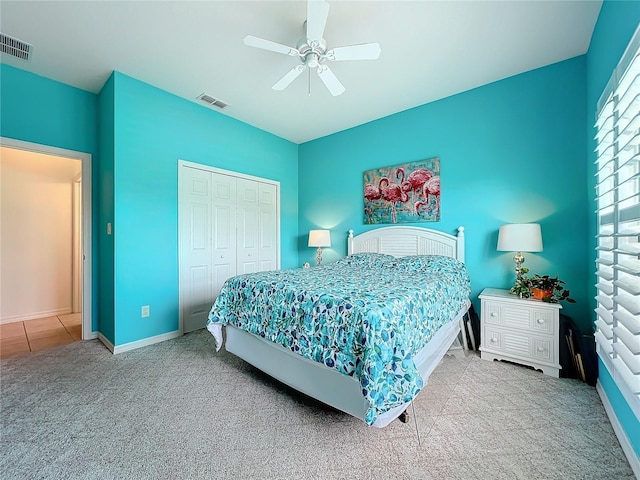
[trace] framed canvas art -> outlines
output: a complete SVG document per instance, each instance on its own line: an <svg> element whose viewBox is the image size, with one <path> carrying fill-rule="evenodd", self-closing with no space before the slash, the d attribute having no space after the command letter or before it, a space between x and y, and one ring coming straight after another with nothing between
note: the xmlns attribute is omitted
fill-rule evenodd
<svg viewBox="0 0 640 480"><path fill-rule="evenodd" d="M373 224L431 222L440 220L440 161L439 157L435 157L419 161L364 171L364 213L363 220L365 224Z"/></svg>

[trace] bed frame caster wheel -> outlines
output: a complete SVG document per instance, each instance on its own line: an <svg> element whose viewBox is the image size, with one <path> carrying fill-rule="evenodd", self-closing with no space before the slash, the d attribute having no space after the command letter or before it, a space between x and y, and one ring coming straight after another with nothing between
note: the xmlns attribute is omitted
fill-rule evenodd
<svg viewBox="0 0 640 480"><path fill-rule="evenodd" d="M398 419L403 423L408 423L409 421L409 415L406 409L405 411L398 416Z"/></svg>

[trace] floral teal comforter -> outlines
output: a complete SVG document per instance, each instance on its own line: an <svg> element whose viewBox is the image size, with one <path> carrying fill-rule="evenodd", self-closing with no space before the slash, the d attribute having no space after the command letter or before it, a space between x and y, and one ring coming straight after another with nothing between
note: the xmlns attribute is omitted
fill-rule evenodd
<svg viewBox="0 0 640 480"><path fill-rule="evenodd" d="M414 355L426 344L442 325L456 316L466 304L470 295L470 281L465 265L454 259L442 256L421 256L397 258L380 254L357 254L322 267L254 273L231 278L225 283L210 312L207 324L230 324L283 346L303 356L358 379L368 406L365 422L371 426L380 414L413 399L424 385L413 361Z"/></svg>

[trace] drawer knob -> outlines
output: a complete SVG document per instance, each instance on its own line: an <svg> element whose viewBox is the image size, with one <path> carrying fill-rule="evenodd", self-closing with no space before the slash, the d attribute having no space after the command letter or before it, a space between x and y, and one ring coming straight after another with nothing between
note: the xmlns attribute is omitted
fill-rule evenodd
<svg viewBox="0 0 640 480"><path fill-rule="evenodd" d="M498 316L496 312L492 312L491 315L491 317L496 317Z"/></svg>
<svg viewBox="0 0 640 480"><path fill-rule="evenodd" d="M537 321L538 324L544 324L545 322L546 321L542 318L538 318Z"/></svg>
<svg viewBox="0 0 640 480"><path fill-rule="evenodd" d="M545 350L544 347L540 346L538 348L537 346L537 351L539 352L543 352Z"/></svg>
<svg viewBox="0 0 640 480"><path fill-rule="evenodd" d="M491 339L491 342L494 343L498 341L498 339L494 337L494 338Z"/></svg>

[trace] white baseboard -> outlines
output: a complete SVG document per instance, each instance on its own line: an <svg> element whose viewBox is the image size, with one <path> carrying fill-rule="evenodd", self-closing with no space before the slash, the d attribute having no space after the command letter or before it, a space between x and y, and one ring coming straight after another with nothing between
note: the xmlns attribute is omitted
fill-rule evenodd
<svg viewBox="0 0 640 480"><path fill-rule="evenodd" d="M97 338L102 343L113 353L115 348L113 344L100 332L98 332Z"/></svg>
<svg viewBox="0 0 640 480"><path fill-rule="evenodd" d="M56 309L45 311L38 312L27 314L4 317L0 320L0 324L6 324L19 322L56 316L61 315L65 315L73 313L71 307L66 307L64 308Z"/></svg>
<svg viewBox="0 0 640 480"><path fill-rule="evenodd" d="M636 454L624 430L621 425L607 396L599 381L596 383L596 389L600 397L615 434L636 477L636 478L640 479L640 460Z"/></svg>
<svg viewBox="0 0 640 480"><path fill-rule="evenodd" d="M99 333L98 331L93 331L84 336L83 340L91 340L98 339L100 334Z"/></svg>
<svg viewBox="0 0 640 480"><path fill-rule="evenodd" d="M177 331L170 332L152 337L116 346L114 346L105 336L98 332L97 338L114 354L121 353L168 340L182 336L181 330L175 330Z"/></svg>

